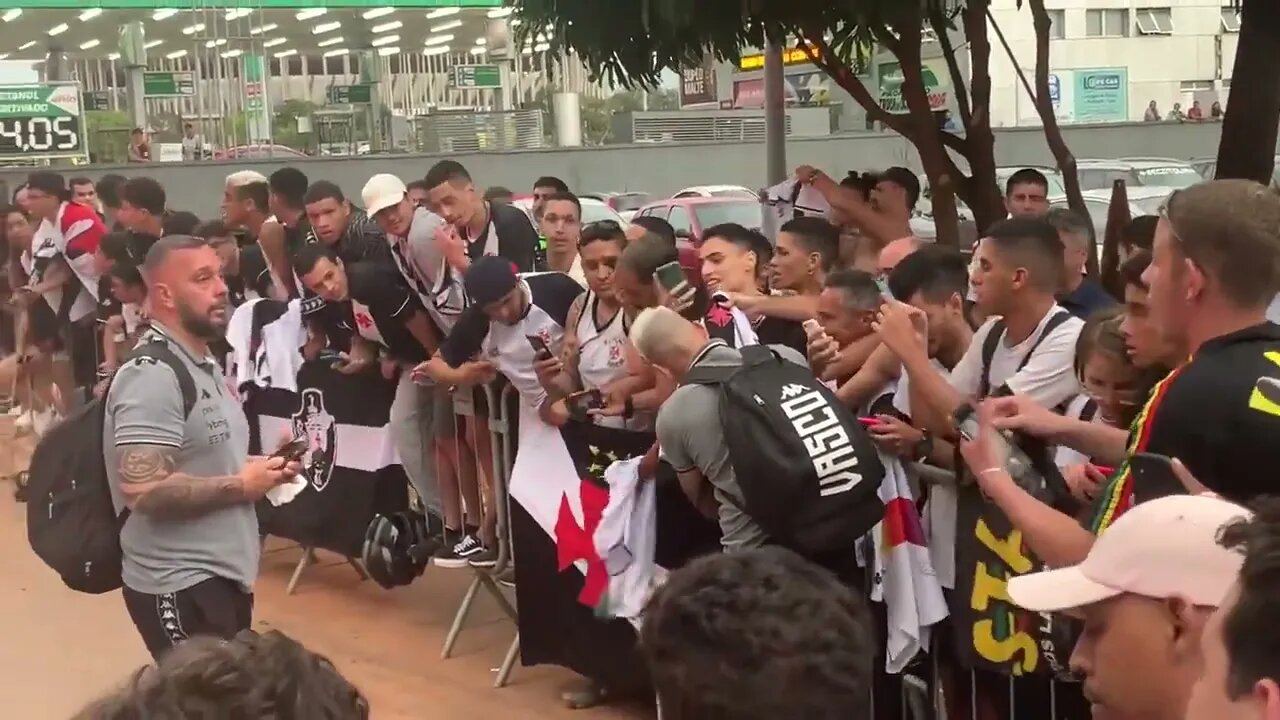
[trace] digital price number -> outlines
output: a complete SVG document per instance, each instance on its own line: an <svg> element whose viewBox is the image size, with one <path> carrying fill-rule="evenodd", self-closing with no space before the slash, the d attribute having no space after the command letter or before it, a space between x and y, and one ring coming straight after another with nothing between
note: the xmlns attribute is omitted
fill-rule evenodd
<svg viewBox="0 0 1280 720"><path fill-rule="evenodd" d="M0 85L0 158L28 158L80 156L85 154L85 148L79 87L73 84L43 84L39 85Z"/></svg>

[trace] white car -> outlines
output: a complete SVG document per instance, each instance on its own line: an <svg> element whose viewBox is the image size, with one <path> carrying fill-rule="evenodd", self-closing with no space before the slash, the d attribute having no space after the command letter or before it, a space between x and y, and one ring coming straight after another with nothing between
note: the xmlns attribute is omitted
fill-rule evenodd
<svg viewBox="0 0 1280 720"><path fill-rule="evenodd" d="M1129 205L1130 218L1134 218L1144 215L1158 215L1161 206L1176 188L1164 186L1140 186L1126 188ZM1112 190L1082 190L1084 201L1095 229L1096 236L1100 245L1104 234L1111 201ZM1064 196L1050 198L1050 206L1054 208L1068 207L1068 201Z"/></svg>
<svg viewBox="0 0 1280 720"><path fill-rule="evenodd" d="M681 190L671 196L673 198L698 197L741 197L755 199L759 198L759 192L740 185L707 185L689 187Z"/></svg>
<svg viewBox="0 0 1280 720"><path fill-rule="evenodd" d="M582 210L581 224L585 225L594 222L606 220L612 220L625 228L628 223L614 210L605 203L597 199L584 197L579 199ZM523 210L537 228L537 223L533 216L532 210L533 202L532 198L519 198L512 201L512 205Z"/></svg>

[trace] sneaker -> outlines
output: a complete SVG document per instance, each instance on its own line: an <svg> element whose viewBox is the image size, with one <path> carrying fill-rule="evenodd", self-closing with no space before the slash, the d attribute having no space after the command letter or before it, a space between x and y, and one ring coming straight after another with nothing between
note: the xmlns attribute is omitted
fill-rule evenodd
<svg viewBox="0 0 1280 720"><path fill-rule="evenodd" d="M469 557L469 563L471 567L479 569L489 569L494 567L497 563L498 555L498 550L491 548L482 546L480 551L475 553Z"/></svg>
<svg viewBox="0 0 1280 720"><path fill-rule="evenodd" d="M437 554L433 561L437 567L448 568L461 568L468 567L470 558L483 551L484 547L479 538L472 534L467 533L452 547Z"/></svg>
<svg viewBox="0 0 1280 720"><path fill-rule="evenodd" d="M7 410L7 416L16 418L22 416L26 411L22 406L15 404Z"/></svg>

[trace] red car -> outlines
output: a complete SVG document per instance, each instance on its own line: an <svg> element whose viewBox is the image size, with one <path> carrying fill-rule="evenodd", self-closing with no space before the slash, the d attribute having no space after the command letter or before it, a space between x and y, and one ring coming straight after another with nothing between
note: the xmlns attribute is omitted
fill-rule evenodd
<svg viewBox="0 0 1280 720"><path fill-rule="evenodd" d="M670 198L652 203L635 212L635 217L650 216L661 218L670 223L675 230L681 265L692 281L701 284L701 262L696 251L705 229L722 223L736 223L749 228L760 229L763 224L763 209L758 199L718 196L708 197L690 197Z"/></svg>

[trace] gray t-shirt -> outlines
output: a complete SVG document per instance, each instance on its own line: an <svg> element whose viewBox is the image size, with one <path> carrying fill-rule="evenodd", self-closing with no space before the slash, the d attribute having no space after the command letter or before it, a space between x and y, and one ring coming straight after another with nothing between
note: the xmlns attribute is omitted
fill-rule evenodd
<svg viewBox="0 0 1280 720"><path fill-rule="evenodd" d="M722 534L722 546L728 552L760 547L766 544L767 536L751 517L737 507L742 504L742 492L735 477L719 415L719 388L700 385L682 385L662 404L657 417L656 432L662 455L678 473L696 469L711 483L718 506L718 518ZM706 367L737 367L741 365L741 353L719 341L712 341L695 359L693 364ZM807 367L806 359L793 349L783 346L769 346L787 360Z"/></svg>
<svg viewBox="0 0 1280 720"><path fill-rule="evenodd" d="M154 328L139 339L140 344L159 338L181 359L194 382L197 400L189 416L183 417L182 397L177 378L168 365L148 359L134 359L119 367L106 400L104 431L104 457L113 501L118 512L125 507L118 468L121 446L143 444L178 448L176 472L199 477L229 476L239 472L247 459L249 438L247 421L238 399L231 394L213 357L198 359L164 333L162 328ZM157 595L177 592L217 576L237 582L248 592L256 577L261 554L256 512L252 503L244 503L185 520L167 520L132 512L121 531L124 584L135 591Z"/></svg>

